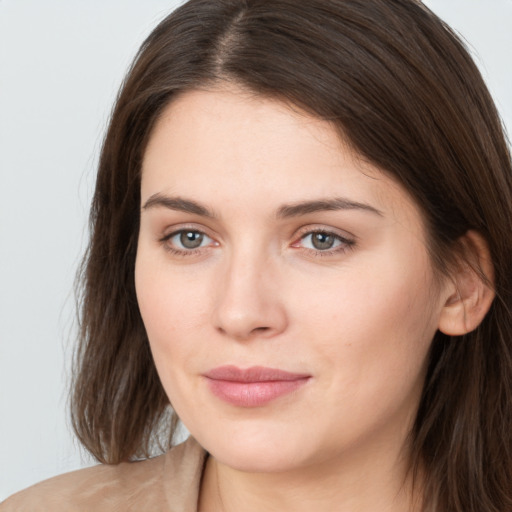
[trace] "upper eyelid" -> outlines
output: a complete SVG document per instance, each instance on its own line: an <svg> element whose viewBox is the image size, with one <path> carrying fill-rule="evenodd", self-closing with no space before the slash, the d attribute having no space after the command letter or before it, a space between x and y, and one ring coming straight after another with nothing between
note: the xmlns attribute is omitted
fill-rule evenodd
<svg viewBox="0 0 512 512"><path fill-rule="evenodd" d="M214 239L212 237L205 232L197 229L185 228L181 229L179 229L166 234L162 237L162 240L166 240L170 239L179 234L185 232L195 232L205 236L206 237L210 239Z"/></svg>
<svg viewBox="0 0 512 512"><path fill-rule="evenodd" d="M193 223L189 223L191 224L186 224L173 226L169 226L163 230L162 229L163 234L158 238L161 240L166 240L173 237L177 234L187 230L200 233L205 235L212 239L216 238L212 235L211 231L203 226L199 227Z"/></svg>
<svg viewBox="0 0 512 512"><path fill-rule="evenodd" d="M355 245L356 241L354 239L337 234L338 233L317 230L313 231L307 232L302 235L293 242L292 246L298 242L303 240L307 237L315 233L322 233L329 236L332 236L337 239L343 245L347 246L351 246ZM335 248L332 248L321 251L327 253L331 251L335 251ZM317 251L317 249L306 248L304 249Z"/></svg>
<svg viewBox="0 0 512 512"><path fill-rule="evenodd" d="M321 232L322 233L333 235L341 238L346 240L350 240L355 242L357 240L357 236L345 230L341 230L341 229L323 225L309 225L301 227L297 230L294 236L295 240L299 237L301 238L309 234Z"/></svg>

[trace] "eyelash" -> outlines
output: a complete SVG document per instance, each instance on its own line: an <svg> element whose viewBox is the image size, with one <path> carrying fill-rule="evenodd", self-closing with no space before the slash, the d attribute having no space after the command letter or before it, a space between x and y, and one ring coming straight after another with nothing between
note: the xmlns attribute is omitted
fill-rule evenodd
<svg viewBox="0 0 512 512"><path fill-rule="evenodd" d="M323 229L310 229L300 234L296 241L291 244L292 247L302 250L315 257L322 257L331 256L349 251L354 248L356 241L353 239L347 238L335 232ZM198 234L213 240L212 238L202 231L198 229L190 228L185 227L166 235L159 239L165 250L175 256L182 257L198 256L206 249L208 249L209 245L192 249L179 249L170 244L169 241L176 236L185 233L191 233ZM334 248L323 250L296 246L300 241L304 241L308 237L317 234L334 237L335 243L339 241L339 245ZM219 243L215 242L216 246Z"/></svg>
<svg viewBox="0 0 512 512"><path fill-rule="evenodd" d="M192 233L202 235L211 239L207 234L200 230L196 228L190 228L184 227L162 237L159 241L163 246L166 251L175 256L182 257L193 256L197 256L209 247L207 246L203 247L199 247L195 249L181 249L174 247L169 243L171 239L178 235L185 233Z"/></svg>
<svg viewBox="0 0 512 512"><path fill-rule="evenodd" d="M309 229L301 233L297 241L290 245L295 248L297 243L305 240L308 236L317 235L322 235L334 238L335 242L339 242L338 246L334 248L324 250L311 248L302 247L302 250L315 257L327 257L345 253L354 248L356 241L352 239L343 236L338 233L324 229L320 229Z"/></svg>

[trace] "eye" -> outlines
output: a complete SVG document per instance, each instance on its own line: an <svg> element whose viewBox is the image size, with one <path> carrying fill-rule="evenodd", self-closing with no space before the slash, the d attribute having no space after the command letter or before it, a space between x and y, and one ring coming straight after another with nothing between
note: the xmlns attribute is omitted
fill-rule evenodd
<svg viewBox="0 0 512 512"><path fill-rule="evenodd" d="M165 244L167 249L172 252L181 253L193 252L194 251L210 245L215 241L211 238L201 231L190 229L181 229L183 230L176 231L162 238L161 242Z"/></svg>
<svg viewBox="0 0 512 512"><path fill-rule="evenodd" d="M182 231L178 233L171 238L174 244L180 244L182 248L189 249L195 249L201 247L206 238L209 238L204 234L197 231L190 231Z"/></svg>
<svg viewBox="0 0 512 512"><path fill-rule="evenodd" d="M308 248L322 251L332 249L340 245L341 244L341 240L333 234L322 232L315 232L308 234L302 238L303 245Z"/></svg>
<svg viewBox="0 0 512 512"><path fill-rule="evenodd" d="M355 243L355 241L344 237L338 234L332 232L321 230L314 230L303 234L298 241L291 245L293 246L291 247L300 248L318 253L324 253L329 254L336 253L339 251L345 251L352 247Z"/></svg>

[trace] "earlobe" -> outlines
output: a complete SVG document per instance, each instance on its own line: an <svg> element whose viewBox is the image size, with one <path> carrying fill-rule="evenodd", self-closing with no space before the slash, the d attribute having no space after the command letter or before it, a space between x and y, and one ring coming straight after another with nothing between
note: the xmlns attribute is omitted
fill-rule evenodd
<svg viewBox="0 0 512 512"><path fill-rule="evenodd" d="M447 335L458 336L466 334L477 328L489 310L495 297L494 286L494 271L487 243L483 237L475 231L469 231L459 240L463 249L460 259L460 263L452 276L447 291L448 296L441 312L438 329Z"/></svg>

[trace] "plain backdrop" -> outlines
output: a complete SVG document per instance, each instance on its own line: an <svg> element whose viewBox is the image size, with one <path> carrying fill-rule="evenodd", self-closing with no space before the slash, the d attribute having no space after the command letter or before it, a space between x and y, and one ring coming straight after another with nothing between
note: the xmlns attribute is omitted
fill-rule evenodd
<svg viewBox="0 0 512 512"><path fill-rule="evenodd" d="M177 0L0 0L0 501L12 493L42 479L93 463L80 450L70 432L66 403L69 384L69 358L75 335L73 279L86 242L88 207L93 186L98 152L113 100L125 71L141 42L161 19L181 2ZM426 4L458 31L467 41L488 84L510 133L512 129L512 0L426 0Z"/></svg>

